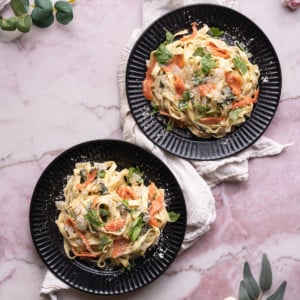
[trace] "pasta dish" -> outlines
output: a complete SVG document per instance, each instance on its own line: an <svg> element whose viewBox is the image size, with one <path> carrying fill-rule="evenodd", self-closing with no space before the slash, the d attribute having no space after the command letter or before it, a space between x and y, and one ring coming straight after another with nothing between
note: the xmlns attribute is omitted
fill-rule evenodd
<svg viewBox="0 0 300 300"><path fill-rule="evenodd" d="M219 37L225 33L214 27L210 28L206 25L198 30L197 23L192 23L192 34L187 34L187 29L174 35L166 30L166 41L160 44L158 48L150 53L150 57L147 61L147 70L142 84L144 97L150 100L154 111L169 118L169 125L176 125L180 127L189 129L193 135L203 138L220 138L232 131L232 129L246 121L246 117L249 117L258 98L259 91L258 84L260 73L258 66L249 61L249 54L237 42L234 46L228 44Z"/></svg>
<svg viewBox="0 0 300 300"><path fill-rule="evenodd" d="M132 167L119 170L115 161L107 161L102 163L90 162L77 163L73 171L73 175L69 177L64 190L65 201L57 201L56 205L60 212L56 224L64 239L64 251L70 259L77 257L94 261L101 268L108 266L121 266L128 268L136 257L143 256L147 249L158 242L161 231L168 222L174 222L179 218L179 214L167 211L164 199L164 190L156 186L154 182L145 185L140 167Z"/></svg>

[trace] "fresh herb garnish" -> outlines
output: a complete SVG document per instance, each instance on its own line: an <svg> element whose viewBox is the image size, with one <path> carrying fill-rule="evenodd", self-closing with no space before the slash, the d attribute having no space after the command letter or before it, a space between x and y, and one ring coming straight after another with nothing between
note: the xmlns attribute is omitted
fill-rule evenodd
<svg viewBox="0 0 300 300"><path fill-rule="evenodd" d="M169 221L170 223L174 223L175 222L179 219L180 215L179 213L176 213L172 211L168 212L169 217Z"/></svg>
<svg viewBox="0 0 300 300"><path fill-rule="evenodd" d="M139 166L135 166L137 167L130 167L128 170L128 174L129 175L125 176L125 180L128 185L132 185L134 183L142 184L143 182L143 178L142 178L144 174L140 169Z"/></svg>
<svg viewBox="0 0 300 300"><path fill-rule="evenodd" d="M104 247L111 244L112 242L112 240L108 238L108 237L104 235L105 236L101 236L100 239L100 243L99 247L100 251L103 251Z"/></svg>
<svg viewBox="0 0 300 300"><path fill-rule="evenodd" d="M212 37L219 37L224 34L224 31L223 31L216 27L212 27L209 29L209 33L210 33Z"/></svg>
<svg viewBox="0 0 300 300"><path fill-rule="evenodd" d="M201 67L203 74L207 75L210 71L210 70L216 66L216 63L212 58L211 54L206 54L202 57L201 62Z"/></svg>
<svg viewBox="0 0 300 300"><path fill-rule="evenodd" d="M169 31L165 29L166 33L166 39L164 43L165 45L173 42L175 38L175 36Z"/></svg>
<svg viewBox="0 0 300 300"><path fill-rule="evenodd" d="M160 88L164 88L164 85L162 81L160 81L159 86Z"/></svg>
<svg viewBox="0 0 300 300"><path fill-rule="evenodd" d="M184 100L179 100L178 103L178 109L181 111L183 111L187 109L188 107L188 102Z"/></svg>
<svg viewBox="0 0 300 300"><path fill-rule="evenodd" d="M234 122L237 121L237 120L239 116L239 112L240 114L241 110L242 109L238 108L237 109L229 111L228 115L230 119L230 120Z"/></svg>
<svg viewBox="0 0 300 300"><path fill-rule="evenodd" d="M199 56L203 57L205 53L204 48L205 47L197 47L193 54L193 56Z"/></svg>
<svg viewBox="0 0 300 300"><path fill-rule="evenodd" d="M0 14L0 27L2 30L9 31L19 30L21 32L26 33L30 31L32 24L33 24L41 28L49 27L54 21L54 17L61 24L65 25L72 21L73 17L73 12L71 4L77 0L60 1L56 1L54 5L50 0L35 0L34 4L30 5L29 0L11 0L10 5L15 16L4 18ZM29 10L30 6L32 7L32 11Z"/></svg>
<svg viewBox="0 0 300 300"><path fill-rule="evenodd" d="M195 104L192 106L202 113L204 113L208 111L210 109L206 106L201 104Z"/></svg>
<svg viewBox="0 0 300 300"><path fill-rule="evenodd" d="M94 209L88 209L87 214L85 214L84 218L92 225L99 226L103 226L103 224L100 220L96 210Z"/></svg>
<svg viewBox="0 0 300 300"><path fill-rule="evenodd" d="M241 58L236 56L236 57L233 58L234 66L234 68L238 69L243 75L248 71L248 69L246 65Z"/></svg>
<svg viewBox="0 0 300 300"><path fill-rule="evenodd" d="M165 65L173 58L173 54L169 51L165 45L165 44L161 43L157 49L154 54L158 63L161 65Z"/></svg>
<svg viewBox="0 0 300 300"><path fill-rule="evenodd" d="M104 178L106 174L106 171L105 170L101 170L97 172L97 177L100 178Z"/></svg>
<svg viewBox="0 0 300 300"><path fill-rule="evenodd" d="M123 199L125 200L122 200L122 204L127 207L128 207L129 203L127 199Z"/></svg>
<svg viewBox="0 0 300 300"><path fill-rule="evenodd" d="M249 299L254 300L263 299L264 293L270 290L272 283L272 272L270 263L268 258L266 254L263 254L260 274L259 279L259 283L257 282L252 273L248 262L244 262L243 273L243 278L240 282L239 291L239 300ZM274 293L267 297L266 300L281 300L283 299L287 283L285 280L281 284Z"/></svg>
<svg viewBox="0 0 300 300"><path fill-rule="evenodd" d="M129 177L132 177L134 173L135 174L136 174L142 177L144 174L140 169L139 166L135 166L137 167L129 167Z"/></svg>
<svg viewBox="0 0 300 300"><path fill-rule="evenodd" d="M139 217L135 219L130 229L129 230L128 235L129 239L133 242L137 239L142 229L143 225L142 216L139 216Z"/></svg>
<svg viewBox="0 0 300 300"><path fill-rule="evenodd" d="M159 110L159 106L151 101L152 110L151 110L150 114L152 115L156 114Z"/></svg>
<svg viewBox="0 0 300 300"><path fill-rule="evenodd" d="M191 99L192 99L191 92L188 90L187 90L183 93L183 97L182 99L178 101L178 106L179 110L181 110L182 111L187 109L188 108L188 104Z"/></svg>

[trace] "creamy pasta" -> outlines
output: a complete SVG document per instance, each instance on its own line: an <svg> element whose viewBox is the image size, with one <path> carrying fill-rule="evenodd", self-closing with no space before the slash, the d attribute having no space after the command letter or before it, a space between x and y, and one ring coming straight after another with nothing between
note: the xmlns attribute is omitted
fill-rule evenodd
<svg viewBox="0 0 300 300"><path fill-rule="evenodd" d="M94 261L101 268L105 268L107 265L129 267L131 262L138 256L143 256L148 248L157 243L162 230L168 222L175 222L180 215L172 212L168 213L164 199L164 189L158 188L153 181L148 185L144 185L143 175L138 167L125 168L118 171L116 161L107 161L102 163L84 162L76 164L72 176L69 177L64 190L65 201L57 201L56 205L60 212L56 223L64 239L64 251L70 259L77 257Z"/></svg>
<svg viewBox="0 0 300 300"><path fill-rule="evenodd" d="M258 98L259 91L258 84L260 73L258 66L250 62L246 52L236 45L229 45L217 36L223 34L218 28L209 28L206 24L198 30L197 23L192 23L192 33L188 35L186 30L173 35L167 31L166 41L150 54L150 58L147 62L147 69L143 85L143 93L146 99L150 100L155 111L169 118L169 123L182 127L187 128L195 135L202 138L208 138L212 137L219 138L232 131L233 127L242 124L249 117ZM177 39L178 35L182 37Z"/></svg>

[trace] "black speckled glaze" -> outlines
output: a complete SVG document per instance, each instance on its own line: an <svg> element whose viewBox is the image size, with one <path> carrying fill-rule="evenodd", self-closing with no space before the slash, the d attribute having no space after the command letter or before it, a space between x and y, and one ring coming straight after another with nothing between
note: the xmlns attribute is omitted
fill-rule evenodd
<svg viewBox="0 0 300 300"><path fill-rule="evenodd" d="M94 140L74 146L60 155L45 169L37 183L33 193L30 208L30 226L32 238L37 251L49 270L64 282L72 287L85 292L102 295L115 295L130 292L149 284L163 273L169 266L175 258L181 246L185 232L186 224L186 209L183 195L175 177L162 161L152 154L133 144L116 140ZM78 259L70 260L65 254L63 248L63 239L55 223L59 213L55 205L55 201L64 200L63 189L67 182L67 176L72 175L75 163L86 161L102 162L109 160L115 160L119 168L134 166L139 166L144 173L145 182L155 181L158 187L165 189L165 198L168 210L180 213L180 219L174 223L168 223L164 229L157 245L148 250L144 256L136 261L135 266L128 271L123 272L119 269L111 269L102 270L85 260Z"/></svg>
<svg viewBox="0 0 300 300"><path fill-rule="evenodd" d="M269 125L277 109L280 97L282 84L280 63L273 47L269 40L262 30L248 18L234 10L222 6L207 4L200 4L183 7L173 11L163 16L150 25L143 33L134 46L129 58L126 73L126 88L129 105L135 120L139 127L150 140L163 149L177 156L194 160L213 160L223 158L238 153L252 144L262 135ZM261 74L259 82L260 93L258 101L250 117L246 122L222 138L218 139L202 139L193 135L187 130L176 128L169 132L166 126L167 122L166 118L150 114L151 110L150 102L144 98L142 91L142 83L146 70L146 60L150 57L150 52L158 47L165 39L165 28L173 33L186 29L191 29L191 22L197 22L200 26L206 24L211 27L217 27L226 32L222 38L231 44L235 41L245 44L247 49L252 55L250 62L258 64Z"/></svg>

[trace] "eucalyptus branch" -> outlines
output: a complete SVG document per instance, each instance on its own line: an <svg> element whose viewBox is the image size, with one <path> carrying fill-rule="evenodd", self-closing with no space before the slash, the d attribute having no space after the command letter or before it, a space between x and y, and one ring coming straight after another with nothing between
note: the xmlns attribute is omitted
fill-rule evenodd
<svg viewBox="0 0 300 300"><path fill-rule="evenodd" d="M239 300L262 300L265 294L265 292L269 291L272 285L272 272L270 263L268 258L266 254L263 254L260 274L259 279L259 284L255 279L252 273L248 262L244 262L243 273L243 280L241 280L239 288ZM277 289L273 294L266 298L266 300L281 300L283 299L287 283L285 280Z"/></svg>
<svg viewBox="0 0 300 300"><path fill-rule="evenodd" d="M29 32L33 24L38 27L43 28L49 27L53 23L55 18L60 24L66 25L72 21L73 17L73 12L72 5L76 0L57 1L53 4L51 0L34 0L34 3L30 5L29 0L11 0L10 5L14 14L14 16L8 18L4 18L1 14L0 17L0 27L2 30L9 31L19 30L21 32L25 33Z"/></svg>

